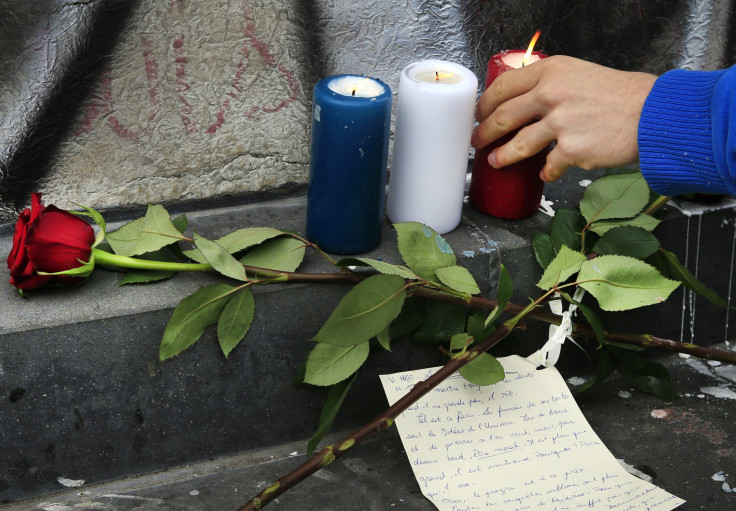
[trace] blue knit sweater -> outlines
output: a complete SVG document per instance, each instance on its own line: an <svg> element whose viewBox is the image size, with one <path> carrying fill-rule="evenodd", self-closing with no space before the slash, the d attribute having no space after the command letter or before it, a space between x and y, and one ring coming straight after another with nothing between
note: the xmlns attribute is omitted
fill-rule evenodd
<svg viewBox="0 0 736 511"><path fill-rule="evenodd" d="M736 196L736 66L720 71L697 71L673 70L658 78L645 103L639 123L638 139L641 170L650 187L660 194L671 196L695 192L728 194Z"/></svg>

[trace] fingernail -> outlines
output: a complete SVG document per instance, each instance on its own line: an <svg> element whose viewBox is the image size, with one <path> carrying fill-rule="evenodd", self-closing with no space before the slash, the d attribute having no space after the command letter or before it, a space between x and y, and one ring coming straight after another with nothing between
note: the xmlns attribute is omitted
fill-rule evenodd
<svg viewBox="0 0 736 511"><path fill-rule="evenodd" d="M498 164L496 155L496 151L495 149L489 154L488 159L488 163L494 168L498 168Z"/></svg>

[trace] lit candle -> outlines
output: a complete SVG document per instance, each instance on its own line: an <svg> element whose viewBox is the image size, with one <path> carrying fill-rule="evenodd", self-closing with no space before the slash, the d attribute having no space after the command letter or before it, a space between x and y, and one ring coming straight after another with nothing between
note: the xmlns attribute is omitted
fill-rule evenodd
<svg viewBox="0 0 736 511"><path fill-rule="evenodd" d="M342 75L322 79L314 88L310 175L309 179L306 234L308 239L327 252L343 254L354 254L366 252L379 245L382 230L392 94L388 85L376 79L355 75Z"/></svg>
<svg viewBox="0 0 736 511"><path fill-rule="evenodd" d="M477 97L478 79L469 69L457 64L436 60L429 60L411 64L402 71L399 86L392 164L388 193L387 216L392 223L411 221L423 223L441 234L451 231L458 225L461 219L475 102Z"/></svg>
<svg viewBox="0 0 736 511"><path fill-rule="evenodd" d="M474 160L469 195L469 200L474 207L482 212L498 218L511 219L519 219L529 216L539 208L545 183L538 176L545 163L548 150L543 151L527 159L500 169L492 168L488 162L488 156L492 150L511 140L517 131L514 131L504 136L482 149L477 151ZM543 53L531 51L539 35L537 31L527 50L508 50L495 55L489 60L485 88L487 89L499 75L508 70L531 64L546 57Z"/></svg>

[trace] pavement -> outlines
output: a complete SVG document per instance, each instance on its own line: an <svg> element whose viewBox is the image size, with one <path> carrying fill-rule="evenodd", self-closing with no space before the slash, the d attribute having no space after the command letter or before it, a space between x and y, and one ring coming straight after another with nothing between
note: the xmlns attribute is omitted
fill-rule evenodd
<svg viewBox="0 0 736 511"><path fill-rule="evenodd" d="M674 388L683 396L668 404L633 388L618 377L576 396L576 400L593 429L615 456L639 474L651 477L652 483L687 501L678 511L727 511L736 509L736 494L729 489L736 484L736 433L733 426L736 415L736 367L705 363L699 360L668 355L657 358L671 370ZM208 511L235 510L279 477L292 470L305 460L305 440L272 447L96 485L83 485L56 494L0 507L15 511L66 511L89 510L119 511L196 510ZM371 438L346 455L285 493L269 505L272 510L369 511L387 510L428 511L436 509L421 493L397 432L393 428ZM565 370L571 389L589 366L572 372ZM325 442L335 441L344 433L329 435ZM733 345L718 345L719 349L733 349ZM493 488L497 481L488 481L488 487Z"/></svg>

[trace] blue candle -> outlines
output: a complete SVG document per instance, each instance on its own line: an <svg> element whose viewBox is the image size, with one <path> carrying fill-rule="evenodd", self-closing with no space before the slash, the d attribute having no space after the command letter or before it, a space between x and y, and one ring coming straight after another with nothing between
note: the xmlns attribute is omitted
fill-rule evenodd
<svg viewBox="0 0 736 511"><path fill-rule="evenodd" d="M390 88L379 80L357 75L340 75L323 79L314 87L311 157L307 214L307 238L325 251L340 254L355 254L369 251L380 243L382 228L392 95Z"/></svg>

